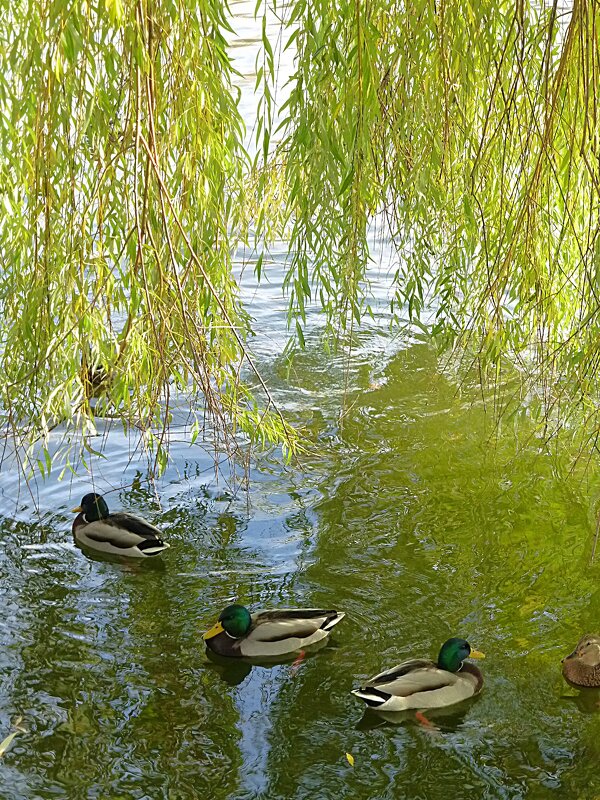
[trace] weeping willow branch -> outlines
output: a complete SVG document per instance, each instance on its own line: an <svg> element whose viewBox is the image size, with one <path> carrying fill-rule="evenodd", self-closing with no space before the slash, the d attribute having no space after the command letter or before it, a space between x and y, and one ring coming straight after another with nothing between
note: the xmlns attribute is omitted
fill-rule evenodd
<svg viewBox="0 0 600 800"><path fill-rule="evenodd" d="M327 3L296 0L292 12L297 53L281 143L273 158L284 163L289 190L291 257L288 279L291 318L303 323L306 303L318 297L331 327L350 319L349 310L363 314L369 273L369 230L375 220L382 220L397 253L395 312L397 322L425 324L441 346L467 354L466 365L479 360L482 375L500 381L502 363L520 369L534 395L543 394L538 408L546 418L557 410L560 398L572 397L565 407L575 409L581 400L588 411L597 404L600 339L597 323L600 266L599 211L599 127L597 93L600 59L599 39L600 5L596 0L575 0L568 9L536 2L426 2L341 2L333 15ZM362 249L343 247L355 237Z"/></svg>
<svg viewBox="0 0 600 800"><path fill-rule="evenodd" d="M257 251L256 275L262 277L268 245L278 237L288 241L290 254L283 288L289 296L289 320L303 343L309 302L320 305L331 337L347 338L369 310L369 282L374 226L395 251L392 310L396 324L419 323L444 347L466 355L465 364L479 361L480 375L499 382L505 363L521 370L546 419L575 398L590 441L597 441L600 244L600 131L597 94L600 65L599 0L575 0L567 10L557 3L457 0L291 0L274 35L267 22L281 11L275 4L260 3L262 29L257 44L255 156L250 157L230 55L236 16L219 0L159 2L155 0L81 0L72 4L0 1L0 197L1 417L5 429L18 427L29 445L60 422L87 435L95 428L89 396L101 387L105 410L153 437L164 464L170 409L181 395L191 403L199 426L208 418L218 440L232 449L239 431L252 440L296 447L298 438L277 407L249 352L251 317L240 301L232 257L240 245ZM281 78L281 41L293 62L292 75ZM276 103L283 81L285 102Z"/></svg>
<svg viewBox="0 0 600 800"><path fill-rule="evenodd" d="M101 392L104 414L116 416L148 433L164 467L168 424L174 397L189 398L200 426L208 418L216 441L232 451L238 431L254 441L281 443L293 451L298 437L275 404L249 353L250 318L239 302L231 255L247 240L248 215L245 196L249 159L244 147L245 127L237 109L238 96L225 36L231 34L227 9L218 1L174 5L145 0L45 4L34 2L3 4L0 93L0 190L4 211L0 229L3 269L0 279L3 402L0 412L6 426L18 426L26 445L45 438L58 424L76 427L86 435L96 430L90 396ZM243 362L259 384L255 392L243 381Z"/></svg>

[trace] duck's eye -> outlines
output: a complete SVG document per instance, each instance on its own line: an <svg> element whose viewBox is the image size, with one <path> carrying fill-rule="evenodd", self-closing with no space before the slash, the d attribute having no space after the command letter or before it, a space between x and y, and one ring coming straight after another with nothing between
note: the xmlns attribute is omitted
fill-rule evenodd
<svg viewBox="0 0 600 800"><path fill-rule="evenodd" d="M587 641L585 646L591 646L592 644L592 642L591 641Z"/></svg>

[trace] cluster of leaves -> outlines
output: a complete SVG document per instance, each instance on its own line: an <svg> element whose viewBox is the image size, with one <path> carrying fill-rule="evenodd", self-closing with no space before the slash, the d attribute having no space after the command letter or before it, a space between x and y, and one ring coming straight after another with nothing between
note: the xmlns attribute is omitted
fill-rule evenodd
<svg viewBox="0 0 600 800"><path fill-rule="evenodd" d="M227 10L219 0L156 3L151 0L87 0L47 2L1 2L0 81L0 194L3 210L1 222L0 417L4 427L28 446L47 435L54 425L65 421L86 435L96 430L89 398L102 393L105 411L139 427L164 467L166 433L173 405L182 391L191 397L201 425L206 414L221 443L233 442L236 431L294 447L295 433L275 408L246 348L250 322L238 299L238 287L232 273L232 255L243 233L244 183L249 162L243 144L245 135L225 36L231 33ZM239 374L244 370L258 387L262 410Z"/></svg>
<svg viewBox="0 0 600 800"><path fill-rule="evenodd" d="M272 401L246 347L251 320L240 302L231 255L251 229L259 243L285 236L290 252L286 281L291 319L302 343L308 301L320 302L331 334L346 333L368 313L369 239L375 220L398 252L393 312L427 327L447 346L476 353L497 377L503 355L521 362L545 392L546 412L561 398L559 387L575 388L591 415L595 414L596 368L600 360L598 277L599 124L596 91L600 67L598 0L574 0L570 8L523 0L293 0L283 8L265 2L257 66L257 156L248 156L228 48L236 19L221 0L55 0L0 1L3 21L0 37L0 247L3 268L0 274L0 421L29 445L63 420L87 434L95 428L89 398L102 387L106 410L152 436L160 458L174 398L186 391L225 442L231 431L295 447L295 435ZM277 43L268 35L267 15L281 13L285 44L296 53L285 102L277 108Z"/></svg>
<svg viewBox="0 0 600 800"><path fill-rule="evenodd" d="M552 416L565 393L582 401L591 414L595 411L600 343L598 323L600 127L597 96L600 74L600 4L595 0L576 0L566 8L554 3L494 0L369 0L339 0L333 6L323 0L295 0L289 18L297 55L276 162L286 164L291 260L288 275L291 314L301 323L308 298L319 298L333 330L347 329L365 313L369 268L368 234L374 220L384 220L383 230L398 252L393 310L398 318L427 327L445 347L474 355L495 381L506 356L535 384L543 415Z"/></svg>

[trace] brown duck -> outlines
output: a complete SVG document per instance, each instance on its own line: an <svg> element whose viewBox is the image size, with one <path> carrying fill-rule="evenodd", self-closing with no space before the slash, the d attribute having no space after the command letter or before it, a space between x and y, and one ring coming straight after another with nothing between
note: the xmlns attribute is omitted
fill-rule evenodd
<svg viewBox="0 0 600 800"><path fill-rule="evenodd" d="M562 673L567 681L576 685L588 687L600 687L600 636L595 634L588 634L581 638L573 652L562 660Z"/></svg>

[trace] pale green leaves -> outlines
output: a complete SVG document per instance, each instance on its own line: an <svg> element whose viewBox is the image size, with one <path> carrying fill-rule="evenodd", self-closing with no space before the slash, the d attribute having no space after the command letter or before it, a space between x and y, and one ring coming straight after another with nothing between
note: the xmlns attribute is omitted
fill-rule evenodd
<svg viewBox="0 0 600 800"><path fill-rule="evenodd" d="M491 0L400 3L296 0L285 7L258 2L256 73L258 115L250 158L229 49L236 21L221 0L173 1L101 0L96 4L31 2L27 7L0 0L6 31L0 47L0 246L4 263L0 274L2 423L27 430L25 445L63 421L89 436L94 427L91 390L100 392L105 411L143 430L162 467L168 458L163 446L174 397L186 394L219 430L295 447L295 434L279 414L246 349L251 320L240 302L231 258L240 242L251 246L258 279L268 270L267 245L278 237L288 240L290 255L285 281L292 332L303 346L309 304L321 306L330 338L347 340L368 310L373 231L395 247L393 315L434 333L443 345L466 344L495 374L506 354L526 362L535 380L549 369L582 392L593 392L599 360L598 153L600 142L597 95L599 4L575 3L572 15L558 18L542 4ZM286 50L294 65L281 102L278 58ZM88 370L102 365L110 377L100 390L91 385ZM48 448L41 452L39 468L48 473ZM240 379L253 373L254 392ZM545 381L551 407L553 381Z"/></svg>
<svg viewBox="0 0 600 800"><path fill-rule="evenodd" d="M1 73L16 75L9 92L0 95L1 250L5 256L0 281L2 360L0 421L22 433L24 446L42 440L31 460L44 475L52 469L52 450L45 442L58 425L76 428L83 436L70 438L86 457L95 428L93 406L100 402L102 411L140 429L160 469L168 458L164 443L174 402L189 403L200 420L210 419L221 437L230 437L230 452L236 448L235 432L243 430L246 438L294 446L295 432L282 420L261 381L253 396L243 387L242 376L254 370L246 345L250 319L238 300L238 288L232 273L232 254L247 234L245 127L239 113L225 34L232 32L228 9L218 0L178 5L119 0L102 0L94 5L59 2L51 4L32 3L32 9L15 5L3 9L14 37L25 50L26 70L8 45L0 49ZM99 383L90 377L103 371L107 378ZM267 51L268 69L273 70L273 51Z"/></svg>

